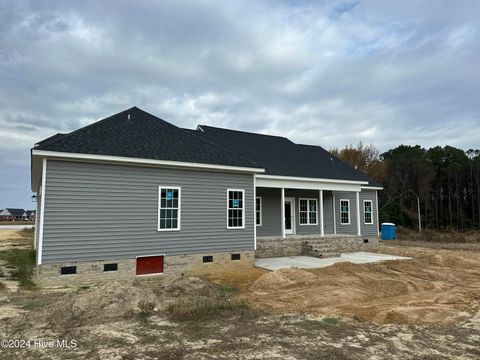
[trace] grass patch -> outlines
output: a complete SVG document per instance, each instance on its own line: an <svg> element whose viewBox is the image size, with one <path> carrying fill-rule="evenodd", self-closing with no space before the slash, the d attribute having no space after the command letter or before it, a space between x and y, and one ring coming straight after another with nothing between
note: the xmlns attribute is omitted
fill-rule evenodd
<svg viewBox="0 0 480 360"><path fill-rule="evenodd" d="M57 297L53 295L51 296L39 296L24 298L26 299L17 300L17 302L22 309L30 311L33 310L44 308L49 305L53 304L54 302L58 301L58 297Z"/></svg>
<svg viewBox="0 0 480 360"><path fill-rule="evenodd" d="M247 314L251 314L252 310L242 301L233 301L221 299L199 298L190 297L192 298L180 298L174 303L169 306L168 310L170 319L180 321L199 321L237 315L238 316L243 316Z"/></svg>
<svg viewBox="0 0 480 360"><path fill-rule="evenodd" d="M11 273L11 278L19 282L19 286L23 289L30 290L34 290L36 287L35 283L33 282L31 278L35 264L35 250L31 249L13 249L0 252L0 259L4 261L7 267L14 269Z"/></svg>
<svg viewBox="0 0 480 360"><path fill-rule="evenodd" d="M340 324L341 320L337 318L333 317L325 317L327 318L323 318L322 321L329 324L333 325L337 325Z"/></svg>
<svg viewBox="0 0 480 360"><path fill-rule="evenodd" d="M225 295L230 294L237 291L239 290L235 287L231 285L222 283L215 283L215 285L220 292L221 294Z"/></svg>
<svg viewBox="0 0 480 360"><path fill-rule="evenodd" d="M33 228L25 228L20 231L19 232L19 233L22 238L32 240L34 235L35 229Z"/></svg>
<svg viewBox="0 0 480 360"><path fill-rule="evenodd" d="M0 221L0 225L33 225L36 223L33 221Z"/></svg>

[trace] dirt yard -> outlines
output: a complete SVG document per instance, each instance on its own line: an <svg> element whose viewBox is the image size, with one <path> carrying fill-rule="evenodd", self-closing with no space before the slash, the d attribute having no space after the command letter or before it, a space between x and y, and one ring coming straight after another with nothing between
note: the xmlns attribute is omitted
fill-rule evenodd
<svg viewBox="0 0 480 360"><path fill-rule="evenodd" d="M220 358L259 359L480 359L480 246L464 251L460 245L454 250L437 249L432 243L412 246L396 241L378 247L373 251L412 257L412 260L369 264L340 263L326 268L310 270L292 269L270 272L257 268L240 272L211 274L208 279L189 277L105 284L88 287L50 290L31 287L20 271L11 267L12 259L31 259L31 234L0 231L0 259L4 259L0 283L18 283L0 290L0 339L55 339L76 340L76 345L69 348L0 348L0 359L216 359Z"/></svg>

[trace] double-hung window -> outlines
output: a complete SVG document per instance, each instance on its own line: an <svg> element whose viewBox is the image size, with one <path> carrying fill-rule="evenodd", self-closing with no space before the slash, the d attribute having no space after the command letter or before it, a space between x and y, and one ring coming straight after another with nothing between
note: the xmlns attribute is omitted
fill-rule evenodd
<svg viewBox="0 0 480 360"><path fill-rule="evenodd" d="M159 198L158 221L158 231L163 231L180 230L181 192L181 187L159 186Z"/></svg>
<svg viewBox="0 0 480 360"><path fill-rule="evenodd" d="M367 224L373 224L373 209L372 204L373 204L372 200L364 200L363 204L364 206L364 223Z"/></svg>
<svg viewBox="0 0 480 360"><path fill-rule="evenodd" d="M299 199L299 221L300 225L318 225L317 214L317 199Z"/></svg>
<svg viewBox="0 0 480 360"><path fill-rule="evenodd" d="M349 207L350 201L345 199L341 199L340 202L340 223L343 225L349 225L350 223L350 205Z"/></svg>
<svg viewBox="0 0 480 360"><path fill-rule="evenodd" d="M255 212L256 224L257 226L261 226L262 224L262 198L260 197L256 197L256 205Z"/></svg>
<svg viewBox="0 0 480 360"><path fill-rule="evenodd" d="M244 190L234 189L227 189L227 229L239 229L244 228Z"/></svg>

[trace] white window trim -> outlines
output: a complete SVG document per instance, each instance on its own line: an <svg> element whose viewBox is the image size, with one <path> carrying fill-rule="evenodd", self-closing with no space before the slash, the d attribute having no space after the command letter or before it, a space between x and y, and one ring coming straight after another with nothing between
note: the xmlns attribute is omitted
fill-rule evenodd
<svg viewBox="0 0 480 360"><path fill-rule="evenodd" d="M299 207L299 225L301 226L305 226L318 225L318 217L319 217L318 213L319 209L318 204L318 199L314 198L299 198L298 209ZM300 221L301 217L300 216L301 208L300 204L301 200L306 200L307 202L307 222L306 224L302 224ZM315 201L316 203L316 221L315 223L311 223L310 220L310 206L309 201Z"/></svg>
<svg viewBox="0 0 480 360"><path fill-rule="evenodd" d="M233 229L231 230L240 229L245 229L245 208L246 210L245 201L245 190L243 189L227 189L226 196L226 213L227 229ZM241 227L237 226L229 226L228 224L229 216L228 212L229 208L229 193L230 191L234 191L241 192L243 201L241 202L243 203L242 210L242 225Z"/></svg>
<svg viewBox="0 0 480 360"><path fill-rule="evenodd" d="M171 186L162 185L158 186L158 197L157 218L157 231L161 232L166 231L180 231L181 229L181 187L175 186ZM160 220L161 198L161 190L163 189L171 189L178 190L178 209L177 226L176 228L172 228L164 229L160 228Z"/></svg>
<svg viewBox="0 0 480 360"><path fill-rule="evenodd" d="M350 225L351 223L351 215L350 200L348 199L340 199L339 204L340 220L340 224L343 225ZM342 201L344 201L348 202L348 223L343 223L342 220L342 205L341 207Z"/></svg>
<svg viewBox="0 0 480 360"><path fill-rule="evenodd" d="M368 225L372 225L374 224L373 217L373 201L371 200L363 200L363 208L364 220L364 224ZM371 222L366 222L365 215L366 214L365 209L365 205L368 201L370 203L371 213L370 211L371 217Z"/></svg>
<svg viewBox="0 0 480 360"><path fill-rule="evenodd" d="M256 201L255 204L255 222L256 226L262 226L263 221L261 220L263 219L262 208L263 203L262 202L262 197L260 196L256 196L256 200L259 199L260 203L260 207L259 211L260 215L260 221L258 225L256 222L257 218L256 214L257 216Z"/></svg>

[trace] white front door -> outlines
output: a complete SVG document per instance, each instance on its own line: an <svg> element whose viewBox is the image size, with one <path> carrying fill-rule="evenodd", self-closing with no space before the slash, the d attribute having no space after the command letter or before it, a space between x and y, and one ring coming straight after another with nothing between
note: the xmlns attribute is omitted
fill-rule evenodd
<svg viewBox="0 0 480 360"><path fill-rule="evenodd" d="M285 204L284 202L285 212L284 210L285 216L285 222L284 220L285 228L285 234L295 234L295 199L293 198L285 198Z"/></svg>

